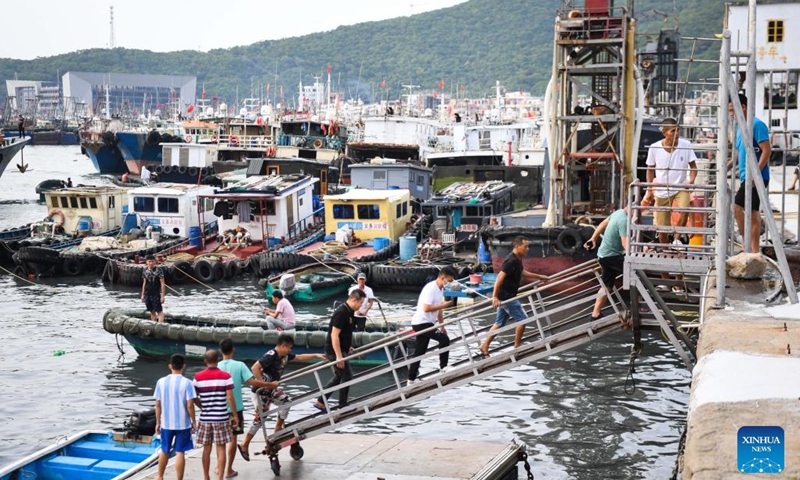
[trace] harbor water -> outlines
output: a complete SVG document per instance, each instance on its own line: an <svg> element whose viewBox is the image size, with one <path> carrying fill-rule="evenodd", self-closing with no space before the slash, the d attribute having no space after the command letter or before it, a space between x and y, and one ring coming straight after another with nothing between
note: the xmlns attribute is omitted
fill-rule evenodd
<svg viewBox="0 0 800 480"><path fill-rule="evenodd" d="M666 342L657 334L645 334L645 349L635 371L636 389L630 396L623 391L632 339L629 333L607 337L574 351L554 356L436 396L413 405L346 427L343 431L365 434L375 433L424 438L506 442L515 437L527 445L535 479L665 479L671 475L687 410L690 375ZM165 362L139 358L129 345L102 330L102 314L111 307L140 307L138 288L106 285L88 277L34 280L35 286L2 273L0 309L0 384L0 465L6 464L80 430L118 428L130 412L153 405L152 393L156 380L167 373ZM35 185L46 179L71 177L74 184L109 184L108 180L93 173L92 165L77 147L27 147L24 160L31 166L24 175L11 166L0 179L0 229L44 218L47 208L36 203ZM185 285L166 295L165 310L178 313L257 317L265 304L264 294L252 277L215 285L214 289ZM386 315L410 311L418 293L375 289ZM296 306L300 317L328 315L331 305ZM186 372L191 377L203 367L193 363ZM289 392L302 390L303 385L288 386ZM310 404L307 411L293 411L292 416L311 413ZM371 311L379 318L380 309Z"/></svg>

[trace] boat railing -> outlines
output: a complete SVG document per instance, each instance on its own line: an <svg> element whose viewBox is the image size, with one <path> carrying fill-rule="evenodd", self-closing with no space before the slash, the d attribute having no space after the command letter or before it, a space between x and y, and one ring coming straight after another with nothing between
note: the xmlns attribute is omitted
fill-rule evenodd
<svg viewBox="0 0 800 480"><path fill-rule="evenodd" d="M273 146L273 142L271 136L267 135L246 135L224 134L218 138L220 146L231 148L254 149L266 148ZM211 141L213 137L209 137L209 141Z"/></svg>
<svg viewBox="0 0 800 480"><path fill-rule="evenodd" d="M341 138L337 136L300 135L293 135L281 133L278 138L278 145L283 146L290 146L304 148L323 149L329 149L336 150L342 148L343 146Z"/></svg>
<svg viewBox="0 0 800 480"><path fill-rule="evenodd" d="M319 214L320 211L324 211L324 207L312 213L312 214L289 226L288 233L288 239L291 240L300 236L307 230L320 224L322 220Z"/></svg>

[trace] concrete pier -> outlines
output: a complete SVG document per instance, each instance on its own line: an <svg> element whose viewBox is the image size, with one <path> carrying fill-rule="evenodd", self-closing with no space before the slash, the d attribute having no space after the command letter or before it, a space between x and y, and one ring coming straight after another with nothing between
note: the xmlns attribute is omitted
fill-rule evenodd
<svg viewBox="0 0 800 480"><path fill-rule="evenodd" d="M282 467L280 477L273 476L268 458L254 453L262 450L264 446L263 438L256 437L250 445L250 462L245 462L238 454L233 468L238 472L237 480L262 480L272 478L303 480L362 480L380 478L388 480L423 480L427 479L448 480L479 478L489 480L517 479L518 447L512 443L506 444L461 441L457 440L433 440L382 435L324 434L302 441L305 455L299 462L291 459L288 448L282 449L278 454ZM187 455L185 479L202 479L201 450L195 449ZM165 475L166 480L175 479L174 467L171 460ZM142 479L155 479L156 470L152 469L135 478ZM213 472L217 459L212 451L211 479L217 479Z"/></svg>
<svg viewBox="0 0 800 480"><path fill-rule="evenodd" d="M685 450L681 462L681 480L726 480L740 478L800 478L800 305L766 305L767 292L762 281L738 281L728 278L729 287L726 291L728 306L721 310L708 310L698 343L698 362L693 373ZM784 430L784 461L779 473L767 477L741 472L758 468L760 454L755 453L742 464L738 451L740 439L737 433L744 426L778 426ZM711 299L716 293L712 291L708 293Z"/></svg>

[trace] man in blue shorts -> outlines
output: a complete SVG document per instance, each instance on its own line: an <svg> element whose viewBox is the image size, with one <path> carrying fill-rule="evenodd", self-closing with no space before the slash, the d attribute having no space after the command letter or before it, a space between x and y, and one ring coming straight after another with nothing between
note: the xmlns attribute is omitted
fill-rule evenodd
<svg viewBox="0 0 800 480"><path fill-rule="evenodd" d="M151 315L151 320L155 321L164 322L163 304L165 300L165 282L163 270L157 266L155 256L149 254L146 258L146 267L143 271L142 277L143 277L141 301L145 303L147 309Z"/></svg>
<svg viewBox="0 0 800 480"><path fill-rule="evenodd" d="M598 260L601 267L601 275L602 283L591 316L592 321L599 319L607 299L614 287L617 277L623 273L627 243L627 230L629 219L629 207L617 210L608 217L598 226L590 239L584 244L584 248L588 250L596 248L599 236L604 233L603 238L597 253Z"/></svg>
<svg viewBox="0 0 800 480"><path fill-rule="evenodd" d="M171 356L169 365L170 375L159 379L155 388L154 397L156 401L156 423L155 430L161 437L161 449L159 453L157 480L163 480L171 449L175 451L176 460L175 465L177 480L183 480L185 465L185 458L184 453L194 448L191 435L196 428L194 405L195 391L192 381L182 375L185 368L185 358L178 353Z"/></svg>
<svg viewBox="0 0 800 480"><path fill-rule="evenodd" d="M497 310L496 323L490 328L490 332L505 326L508 320L523 321L528 318L523 309L519 300L514 300L501 306L503 301L516 297L522 280L529 282L548 279L547 277L524 270L522 260L526 256L529 249L529 241L522 236L516 236L513 242L513 250L506 258L497 277L493 292L492 303ZM515 331L515 337L514 348L518 348L521 344L525 326L520 324ZM486 337L479 349L484 356L489 356L489 346L495 336Z"/></svg>

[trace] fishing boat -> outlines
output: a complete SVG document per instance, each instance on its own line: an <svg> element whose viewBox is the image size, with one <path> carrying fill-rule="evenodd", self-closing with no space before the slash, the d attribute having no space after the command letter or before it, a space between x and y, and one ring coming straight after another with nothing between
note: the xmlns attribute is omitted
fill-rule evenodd
<svg viewBox="0 0 800 480"><path fill-rule="evenodd" d="M166 314L164 323L153 322L148 311L113 309L106 312L103 319L103 327L107 332L123 336L139 355L164 360L176 352L194 360L201 360L208 349L217 349L220 341L228 338L233 341L238 358L242 360L257 360L268 350L274 347L280 334L289 334L294 340L293 354L322 353L326 341L328 325L327 319L313 320L299 320L294 329L281 331L268 329L266 321L257 319L204 317L199 316ZM354 332L353 345L356 348L391 337L406 331L402 323L373 321L367 323L365 332ZM367 365L385 363L388 359L383 351L379 350L353 360L355 364Z"/></svg>
<svg viewBox="0 0 800 480"><path fill-rule="evenodd" d="M294 302L315 303L345 292L354 281L359 272L359 268L353 264L341 262L329 262L324 264L320 263L305 265L268 279L266 283L266 297L271 300L273 291L279 290L283 292L284 296Z"/></svg>
<svg viewBox="0 0 800 480"><path fill-rule="evenodd" d="M98 173L121 174L129 172L118 145L119 141L115 133L124 129L124 124L118 119L95 119L83 127L79 133L82 153L88 156Z"/></svg>
<svg viewBox="0 0 800 480"><path fill-rule="evenodd" d="M84 431L59 441L0 470L0 480L21 480L26 479L49 480L120 480L127 479L157 462L160 443L160 438L153 436L130 436L125 433L96 431Z"/></svg>
<svg viewBox="0 0 800 480"><path fill-rule="evenodd" d="M25 137L21 140L17 138L4 138L2 134L0 134L0 177L2 175L8 165L11 164L12 160L16 155L30 141L30 137Z"/></svg>

